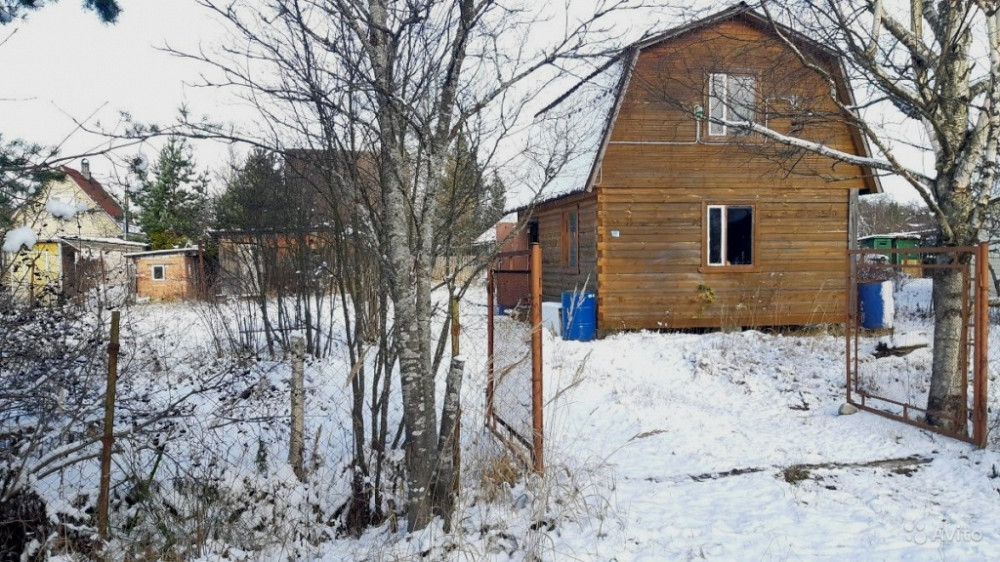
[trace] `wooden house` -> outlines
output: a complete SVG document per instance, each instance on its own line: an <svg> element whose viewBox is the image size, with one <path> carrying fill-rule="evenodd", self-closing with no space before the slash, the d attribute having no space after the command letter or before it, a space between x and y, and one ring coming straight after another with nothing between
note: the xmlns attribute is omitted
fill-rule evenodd
<svg viewBox="0 0 1000 562"><path fill-rule="evenodd" d="M543 248L543 300L558 301L563 291L586 289L597 293L597 330L731 327L842 322L845 317L845 251L853 242L852 214L858 194L881 192L877 179L863 166L843 164L775 141L749 129L751 123L854 155L868 156L865 142L849 124L848 116L830 99L831 82L803 63L803 57L833 80L839 100L846 106L852 100L839 61L830 51L787 28L777 33L772 23L743 4L639 42L588 76L538 115L536 121L562 137L575 133L574 150L550 186L546 200L518 211Z"/></svg>
<svg viewBox="0 0 1000 562"><path fill-rule="evenodd" d="M130 253L126 256L133 261L135 274L135 295L138 300L183 300L195 298L201 293L204 267L203 259L198 248L182 248Z"/></svg>

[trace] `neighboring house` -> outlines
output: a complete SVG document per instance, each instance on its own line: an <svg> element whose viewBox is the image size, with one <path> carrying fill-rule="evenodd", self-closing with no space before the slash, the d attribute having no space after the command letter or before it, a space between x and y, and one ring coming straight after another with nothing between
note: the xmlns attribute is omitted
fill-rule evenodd
<svg viewBox="0 0 1000 562"><path fill-rule="evenodd" d="M868 249L899 249L916 248L924 246L923 241L923 233L917 232L907 232L903 233L892 233L871 235L858 238L858 247ZM913 277L923 277L922 254L915 253L892 253L886 255L886 262L896 265L902 265L901 271Z"/></svg>
<svg viewBox="0 0 1000 562"><path fill-rule="evenodd" d="M135 294L138 299L149 300L181 300L194 298L202 293L205 267L203 257L199 248L183 248L130 253L125 255L134 263L135 279Z"/></svg>
<svg viewBox="0 0 1000 562"><path fill-rule="evenodd" d="M38 301L43 295L69 297L85 293L97 287L127 286L131 275L124 253L145 248L145 244L123 240L121 222L124 218L124 211L91 174L88 161L83 159L80 171L62 166L63 179L49 182L26 204L13 215L13 228L28 228L38 240L34 247L3 255L4 280L16 297L32 302Z"/></svg>
<svg viewBox="0 0 1000 562"><path fill-rule="evenodd" d="M321 279L333 270L339 252L353 251L355 245L367 239L365 233L370 232L367 202L380 200L375 163L370 155L345 152L332 153L314 149L290 149L284 155L283 180L278 198L265 189L262 197L270 207L266 215L216 230L210 233L218 248L218 272L214 291L221 296L262 296L308 285L312 281L322 284ZM337 232L350 233L338 241Z"/></svg>
<svg viewBox="0 0 1000 562"><path fill-rule="evenodd" d="M209 232L218 247L218 275L214 284L214 291L221 296L259 296L278 292L295 284L295 279L305 268L312 269L309 264L315 256L328 257L327 235L318 231L298 232L290 230L276 231L265 229L243 229L239 230L220 230Z"/></svg>
<svg viewBox="0 0 1000 562"><path fill-rule="evenodd" d="M793 50L783 44L767 19L742 4L689 25L671 30L633 45L546 108L537 118L560 137L574 133L577 150L551 184L547 200L518 211L543 248L543 292L545 301L558 301L563 291L584 289L597 292L597 330L728 327L843 322L845 318L845 254L855 233L851 222L857 195L882 191L870 170L791 149L729 124L748 121L766 123L774 130L821 142L846 153L868 155L866 144L827 97L831 85L806 68ZM851 97L835 54L786 28L781 33L834 77L840 99L849 106Z"/></svg>

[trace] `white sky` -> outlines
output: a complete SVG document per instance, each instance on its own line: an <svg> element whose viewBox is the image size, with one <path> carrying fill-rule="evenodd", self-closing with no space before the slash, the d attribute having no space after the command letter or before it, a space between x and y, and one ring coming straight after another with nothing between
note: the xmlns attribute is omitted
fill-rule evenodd
<svg viewBox="0 0 1000 562"><path fill-rule="evenodd" d="M195 87L205 66L175 57L156 49L168 43L181 51L193 51L219 43L224 34L208 12L190 0L120 0L124 10L117 25L103 25L93 13L82 11L79 0L63 0L32 13L27 21L0 27L0 68L4 69L0 86L0 132L5 139L20 138L47 145L62 145L62 154L75 154L96 149L108 141L78 130L73 120L93 122L99 118L102 126L112 127L119 122L118 111L127 111L139 122L171 123L183 103L195 116L208 115L215 121L252 119L254 114L241 103L219 90ZM196 145L195 160L203 167L219 170L226 162L230 148L214 142ZM112 189L115 182L107 179L113 172L111 160L105 157L90 157L91 169ZM155 157L159 147L154 144L140 148L150 159Z"/></svg>
<svg viewBox="0 0 1000 562"><path fill-rule="evenodd" d="M103 127L112 127L119 122L119 111L128 111L137 121L171 123L181 105L186 103L195 115L207 114L217 118L234 115L234 104L219 91L193 87L199 80L199 65L156 50L167 43L182 50L196 49L200 43L211 44L220 36L219 27L191 0L152 1L148 0L120 0L124 10L117 25L105 25L92 13L83 11L78 0L63 0L32 13L27 20L0 28L0 65L4 76L0 83L0 133L6 139L19 138L47 145L62 145L62 154L78 154L107 143L99 137L77 130L74 120L99 121ZM195 160L205 166L217 166L225 162L227 147L205 142L196 149ZM90 157L91 168L98 177L111 173L112 164L106 157ZM152 159L159 150L156 145L141 148Z"/></svg>

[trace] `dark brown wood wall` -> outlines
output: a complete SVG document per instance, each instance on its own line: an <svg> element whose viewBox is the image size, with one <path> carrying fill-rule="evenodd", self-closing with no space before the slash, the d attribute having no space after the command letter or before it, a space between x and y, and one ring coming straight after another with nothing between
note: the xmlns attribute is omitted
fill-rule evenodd
<svg viewBox="0 0 1000 562"><path fill-rule="evenodd" d="M830 87L801 66L797 58L756 28L737 18L646 49L641 53L603 160L600 184L595 187L599 330L648 328L783 325L841 322L844 315L845 253L848 243L849 189L863 188L862 169L787 150L784 146L753 137L709 138L703 121L698 143L695 107L708 107L705 88L708 72L751 73L758 77L759 117L774 127L850 152L858 152L848 127L840 122L834 105L824 98ZM735 271L703 266L706 204L750 204L755 206L756 256L752 270ZM539 213L545 260L546 299L558 298L551 290L579 282L581 275L557 273L558 205Z"/></svg>
<svg viewBox="0 0 1000 562"><path fill-rule="evenodd" d="M534 218L539 224L539 240L542 250L543 274L543 301L561 301L561 292L573 290L597 290L596 268L597 264L597 214L596 195L589 193L574 196L547 204L535 211ZM578 210L579 224L579 258L577 267L563 267L562 243L563 217L565 212L574 209Z"/></svg>

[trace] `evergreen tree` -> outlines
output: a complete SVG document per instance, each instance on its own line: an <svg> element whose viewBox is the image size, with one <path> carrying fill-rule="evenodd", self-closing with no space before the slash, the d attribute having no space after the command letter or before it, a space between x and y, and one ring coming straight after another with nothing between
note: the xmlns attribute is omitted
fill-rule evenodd
<svg viewBox="0 0 1000 562"><path fill-rule="evenodd" d="M197 171L192 151L186 140L179 137L170 137L159 154L158 160L151 170L151 176L144 176L135 199L141 208L137 216L139 224L147 236L153 249L164 249L186 244L200 238L204 231L207 221L208 200L206 194L208 178L206 173Z"/></svg>
<svg viewBox="0 0 1000 562"><path fill-rule="evenodd" d="M235 166L231 175L226 183L226 189L214 202L215 228L223 230L239 230L251 228L270 229L280 229L291 221L292 207L295 198L289 197L282 172L280 156L263 150L257 149L250 152L242 164Z"/></svg>
<svg viewBox="0 0 1000 562"><path fill-rule="evenodd" d="M41 8L50 3L43 0L0 0L0 26L24 17L31 11ZM86 10L93 11L104 23L115 23L122 10L117 0L84 0L83 6Z"/></svg>

